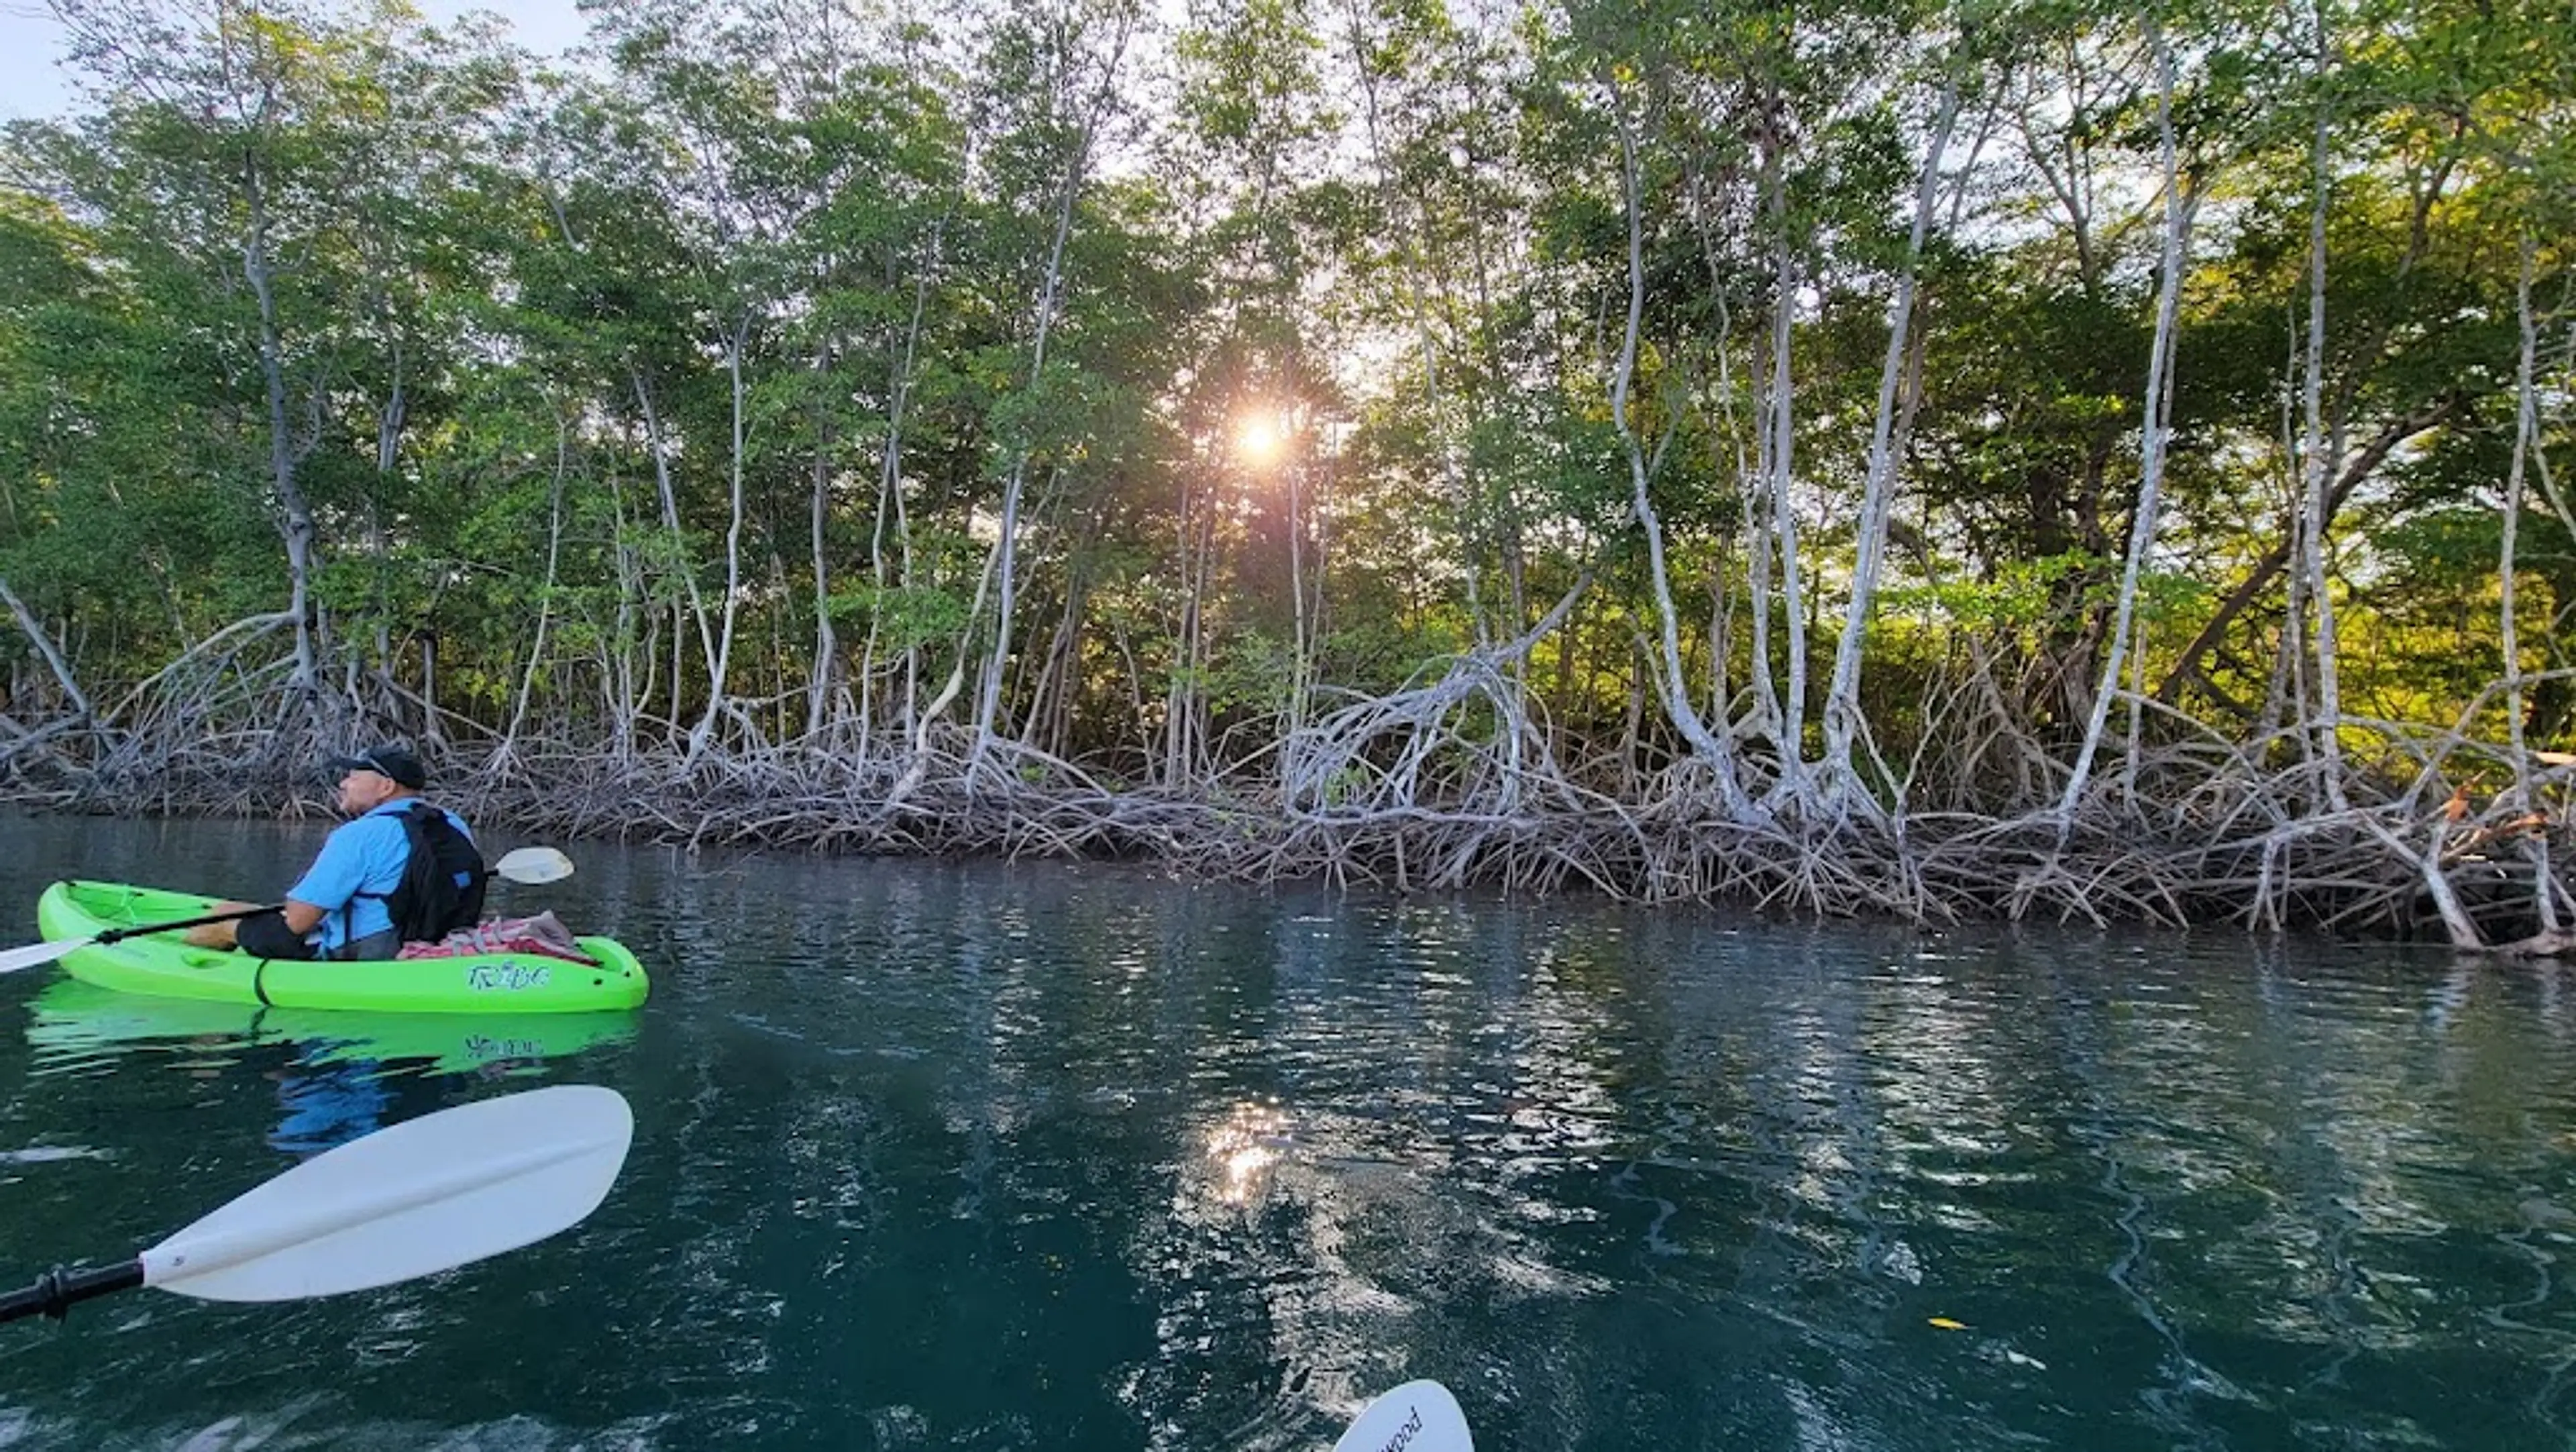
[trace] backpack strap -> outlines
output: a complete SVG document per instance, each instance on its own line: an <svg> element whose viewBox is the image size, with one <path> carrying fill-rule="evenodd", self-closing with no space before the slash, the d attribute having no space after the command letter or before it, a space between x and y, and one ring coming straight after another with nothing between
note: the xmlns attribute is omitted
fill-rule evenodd
<svg viewBox="0 0 2576 1452"><path fill-rule="evenodd" d="M416 812L433 809L427 801L415 799L393 818L404 830L407 852L417 850L422 843L415 819ZM351 900L364 899L389 902L401 885L398 876L395 890L381 893L360 890L352 893ZM378 814L370 811L369 816Z"/></svg>
<svg viewBox="0 0 2576 1452"><path fill-rule="evenodd" d="M394 916L393 903L408 885L435 880L442 883L441 894L454 894L453 906L463 908L469 916L479 911L483 884L491 874L468 835L457 827L443 810L427 800L413 799L395 818L404 832L407 850L404 869L391 892L353 894L353 898L364 897L386 902L389 917ZM473 865L450 870L437 849L440 832L462 844ZM354 942L353 923L344 922L344 937ZM399 934L407 926L399 920L391 924ZM421 910L421 904L411 904L415 914Z"/></svg>
<svg viewBox="0 0 2576 1452"><path fill-rule="evenodd" d="M386 903L390 917L392 899L401 891L403 875L410 871L411 855L424 849L427 844L419 813L436 810L428 801L415 799L393 818L403 830L406 846L404 874L398 874L393 889L383 893L356 891L341 910L343 945L357 941L354 931L354 902L362 898Z"/></svg>
<svg viewBox="0 0 2576 1452"><path fill-rule="evenodd" d="M391 893L381 893L367 892L362 889L352 893L350 898L339 910L341 921L341 941L344 945L357 939L354 929L354 909L356 901L364 899L390 903ZM410 839L410 832L406 829L407 844ZM366 815L375 815L372 811Z"/></svg>

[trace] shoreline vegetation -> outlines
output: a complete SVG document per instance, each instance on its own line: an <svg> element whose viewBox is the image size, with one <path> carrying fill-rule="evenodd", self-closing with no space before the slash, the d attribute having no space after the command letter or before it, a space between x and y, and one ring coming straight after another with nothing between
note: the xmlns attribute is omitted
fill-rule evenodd
<svg viewBox="0 0 2576 1452"><path fill-rule="evenodd" d="M80 109L0 126L0 797L61 811L300 811L317 755L386 737L416 741L462 809L528 831L843 851L1126 856L1201 875L1722 901L1788 913L2320 929L2531 955L2569 952L2576 892L2576 36L2561 0L2162 4L1538 0L1513 12L1436 0L952 0L936 14L843 0L584 0L589 43L570 59L518 50L498 16L434 25L407 6L311 0L55 0Z"/></svg>
<svg viewBox="0 0 2576 1452"><path fill-rule="evenodd" d="M1580 890L1635 903L1693 901L1812 916L1880 918L1925 926L2015 920L2321 931L2353 937L2427 940L2519 958L2576 954L2576 879L2566 847L2576 759L2530 760L2523 790L2480 794L2474 784L2512 774L2506 754L2458 735L2386 733L2386 757L2411 768L2405 781L2358 774L2342 783L2343 806L2324 807L2315 769L2266 770L2261 749L2224 744L2142 751L2103 776L2069 815L2050 804L2007 815L1957 805L1913 811L1850 804L1839 821L1804 820L1761 806L1729 814L1687 761L1629 782L1627 796L1574 782L1536 736L1503 745L1462 730L1440 682L1362 705L1284 744L1277 758L1209 777L1192 795L1122 786L1113 773L998 741L979 754L953 729L918 740L794 742L764 749L568 749L540 741L442 740L433 748L436 797L478 821L538 835L863 854L1136 859L1200 877L1258 882L1313 880L1415 891L1485 888L1520 894ZM49 811L212 816L329 815L312 766L326 748L282 733L158 743L62 721L34 731L0 716L0 802Z"/></svg>

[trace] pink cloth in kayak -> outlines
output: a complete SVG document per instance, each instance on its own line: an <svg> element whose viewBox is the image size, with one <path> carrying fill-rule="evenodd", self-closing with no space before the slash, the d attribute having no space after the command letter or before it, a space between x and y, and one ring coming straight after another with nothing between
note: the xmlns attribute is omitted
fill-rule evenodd
<svg viewBox="0 0 2576 1452"><path fill-rule="evenodd" d="M508 953L542 955L596 967L598 961L581 950L575 937L549 910L527 918L492 918L470 927L453 930L437 943L405 942L397 954L399 960Z"/></svg>

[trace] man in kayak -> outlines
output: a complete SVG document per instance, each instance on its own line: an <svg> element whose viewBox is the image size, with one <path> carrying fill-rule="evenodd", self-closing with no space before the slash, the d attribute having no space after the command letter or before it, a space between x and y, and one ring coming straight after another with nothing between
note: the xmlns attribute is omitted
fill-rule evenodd
<svg viewBox="0 0 2576 1452"><path fill-rule="evenodd" d="M421 799L427 776L416 755L384 745L328 764L341 774L336 803L351 819L334 830L280 909L190 931L188 941L202 947L234 947L263 958L365 960L394 959L404 941L435 941L455 926L470 925L479 917L486 871L462 819Z"/></svg>

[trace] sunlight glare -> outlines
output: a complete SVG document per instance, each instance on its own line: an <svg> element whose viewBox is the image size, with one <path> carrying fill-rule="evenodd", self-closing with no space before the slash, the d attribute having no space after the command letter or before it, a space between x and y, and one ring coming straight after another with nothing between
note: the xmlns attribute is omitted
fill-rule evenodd
<svg viewBox="0 0 2576 1452"><path fill-rule="evenodd" d="M1279 415L1263 408L1246 415L1238 425L1236 433L1237 450L1244 460L1256 467L1265 467L1277 461L1284 451L1287 431Z"/></svg>
<svg viewBox="0 0 2576 1452"><path fill-rule="evenodd" d="M1267 1172L1282 1158L1282 1150L1293 1141L1285 1114L1273 1106L1245 1103L1236 1105L1228 1120L1208 1133L1206 1153L1217 1173L1217 1197L1226 1205L1242 1207L1266 1186Z"/></svg>

